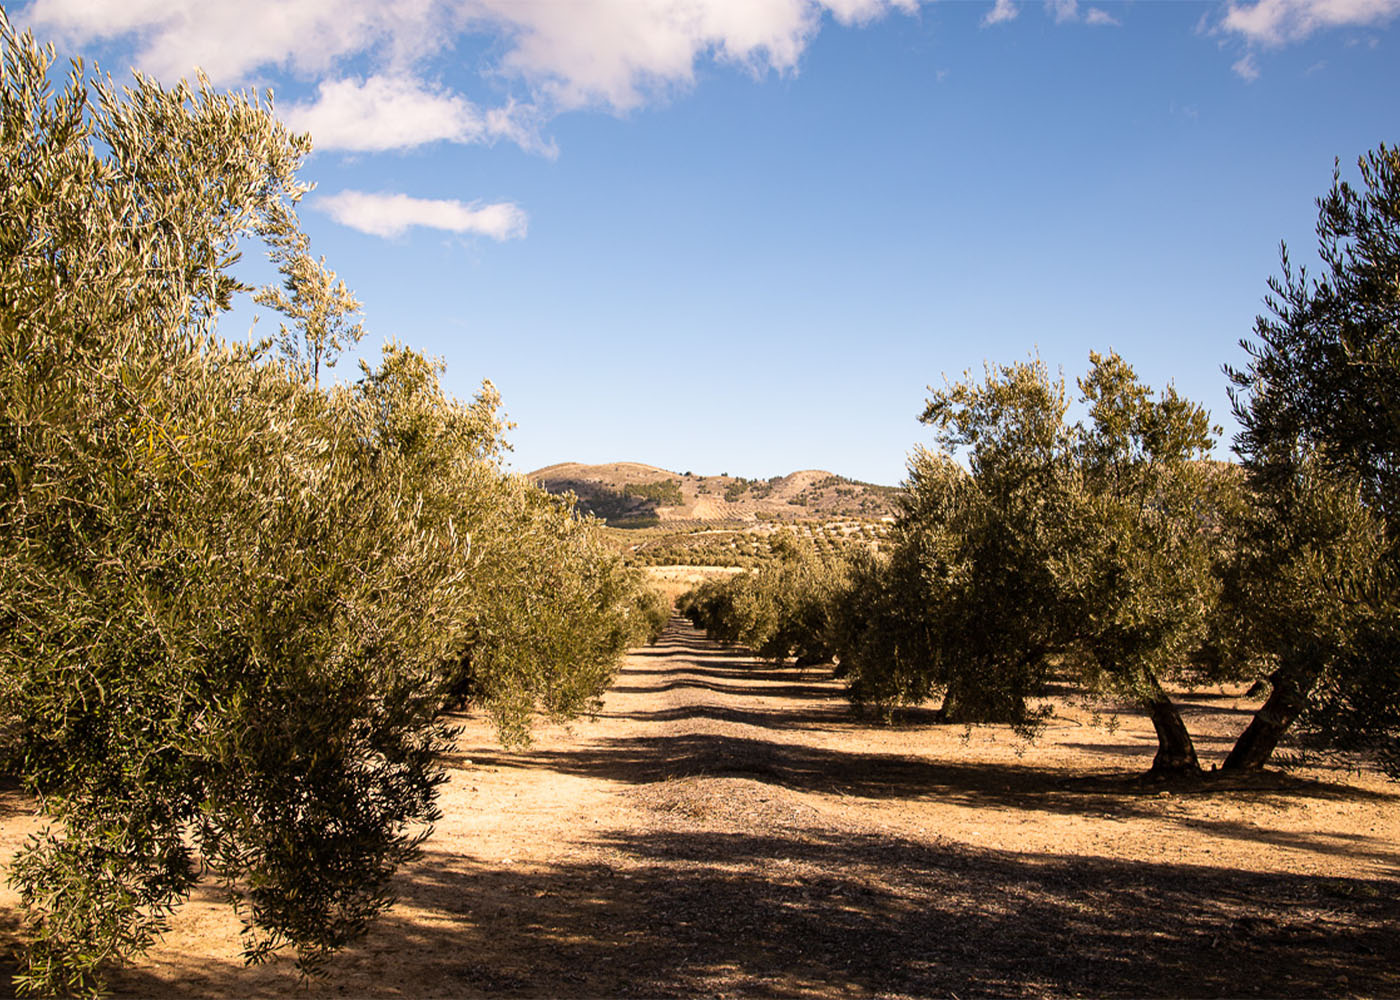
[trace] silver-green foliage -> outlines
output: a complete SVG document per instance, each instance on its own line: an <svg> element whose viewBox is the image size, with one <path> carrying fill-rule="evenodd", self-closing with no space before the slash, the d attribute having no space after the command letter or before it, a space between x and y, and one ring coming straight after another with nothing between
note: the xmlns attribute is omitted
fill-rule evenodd
<svg viewBox="0 0 1400 1000"><path fill-rule="evenodd" d="M389 904L388 877L415 852L435 817L444 702L465 677L510 737L521 735L534 709L572 715L596 700L632 634L633 580L584 523L498 466L501 428L491 387L467 405L444 396L435 364L395 345L353 385L317 386L314 362L344 342L304 329L312 354L278 361L214 337L213 322L243 287L228 273L244 240L305 251L295 227L296 173L309 143L287 133L259 99L182 86L88 84L79 64L56 90L46 79L53 56L0 18L0 594L0 750L54 822L18 855L11 875L26 908L32 944L18 986L33 994L98 989L102 964L144 950L205 868L244 915L247 957L255 962L289 945L312 971ZM292 324L341 331L354 303L322 268L288 268Z"/></svg>
<svg viewBox="0 0 1400 1000"><path fill-rule="evenodd" d="M680 611L717 641L742 644L773 663L781 663L791 656L803 664L829 661L828 618L832 597L844 588L844 563L819 554L808 540L784 534L773 545L775 557L755 571L738 574L727 579L706 581L680 597Z"/></svg>
<svg viewBox="0 0 1400 1000"><path fill-rule="evenodd" d="M673 604L662 592L654 587L642 584L639 578L633 601L632 613L637 622L634 641L648 645L656 642L661 636L674 612Z"/></svg>
<svg viewBox="0 0 1400 1000"><path fill-rule="evenodd" d="M1250 734L1255 740L1231 756L1245 766L1264 760L1280 734L1296 717L1316 743L1379 751L1392 774L1400 775L1400 485L1400 150L1383 144L1358 159L1359 186L1342 180L1336 167L1331 189L1317 203L1318 275L1292 267L1284 247L1281 276L1270 279L1265 314L1257 317L1253 338L1240 341L1249 359L1243 369L1227 366L1241 432L1234 443L1249 473L1254 503L1244 526L1232 631L1270 662L1271 696Z"/></svg>
<svg viewBox="0 0 1400 1000"><path fill-rule="evenodd" d="M985 380L954 382L931 396L921 419L935 428L941 452L917 451L888 555L852 573L857 582L837 615L837 647L857 701L886 708L942 693L948 718L966 721L1007 721L1033 733L1044 712L1033 704L1055 671L1070 671L1087 685L1133 697L1152 710L1162 743L1158 767L1195 766L1186 731L1167 733L1180 719L1161 689L1160 678L1195 663L1207 636L1218 587L1213 571L1220 529L1215 493L1220 486L1205 459L1212 442L1206 413L1170 389L1154 395L1117 354L1094 355L1089 372L1078 384L1088 419L1069 423L1067 389L1038 359L988 370ZM966 468L952 457L962 449Z"/></svg>

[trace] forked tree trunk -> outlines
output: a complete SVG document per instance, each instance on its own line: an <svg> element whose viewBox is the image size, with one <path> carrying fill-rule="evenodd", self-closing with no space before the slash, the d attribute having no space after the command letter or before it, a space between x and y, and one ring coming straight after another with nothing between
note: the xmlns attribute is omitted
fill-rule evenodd
<svg viewBox="0 0 1400 1000"><path fill-rule="evenodd" d="M1155 776L1169 776L1199 774L1201 770L1192 739L1177 708L1156 680L1151 678L1151 694L1144 700L1158 738L1158 748L1150 773Z"/></svg>
<svg viewBox="0 0 1400 1000"><path fill-rule="evenodd" d="M1259 770L1267 764L1282 736L1305 707L1313 672L1300 669L1282 667L1270 677L1273 686L1270 694L1239 738L1222 766L1225 771Z"/></svg>

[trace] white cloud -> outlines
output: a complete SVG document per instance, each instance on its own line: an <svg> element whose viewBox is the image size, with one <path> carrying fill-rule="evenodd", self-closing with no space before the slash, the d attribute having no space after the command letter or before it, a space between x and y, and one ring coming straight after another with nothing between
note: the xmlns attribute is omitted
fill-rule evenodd
<svg viewBox="0 0 1400 1000"><path fill-rule="evenodd" d="M1046 13L1053 17L1055 24L1080 23L1092 26L1118 26L1122 23L1110 13L1100 8L1091 7L1081 12L1077 0L1045 0Z"/></svg>
<svg viewBox="0 0 1400 1000"><path fill-rule="evenodd" d="M343 56L379 46L387 39L424 46L432 39L429 23L433 0L397 0L380 4L374 0L299 0L293 4L276 0L245 0L239 4L191 0L123 0L117 3L94 0L35 0L26 14L35 27L54 32L75 43L127 35L137 36L136 67L167 82L190 75L198 66L217 83L238 83L264 67L285 67L308 75L326 72Z"/></svg>
<svg viewBox="0 0 1400 1000"><path fill-rule="evenodd" d="M511 39L501 62L502 69L526 81L558 108L604 107L622 112L643 105L656 96L692 83L696 61L707 55L760 72L791 72L827 13L843 24L864 24L893 10L916 11L919 0L655 0L649 3L618 0L465 0L469 14L489 23Z"/></svg>
<svg viewBox="0 0 1400 1000"><path fill-rule="evenodd" d="M1244 40L1246 51L1231 67L1237 75L1250 83L1261 76L1257 53L1259 48L1274 48L1302 41L1318 31L1346 27L1357 28L1383 25L1400 14L1400 0L1255 0L1243 3L1229 0L1226 13L1211 33L1231 33Z"/></svg>
<svg viewBox="0 0 1400 1000"><path fill-rule="evenodd" d="M400 193L368 193L347 189L336 194L317 198L315 205L340 223L368 234L389 238L399 237L413 227L433 228L457 233L484 235L499 241L525 236L528 218L523 210L511 202L485 204L452 200L414 198Z"/></svg>
<svg viewBox="0 0 1400 1000"><path fill-rule="evenodd" d="M349 59L367 55L376 74L402 77L464 33L497 35L500 55L488 74L518 78L556 111L589 106L625 111L692 82L696 61L709 56L757 71L791 72L826 15L847 26L863 24L894 11L915 12L922 0L485 0L247 0L238 4L193 0L34 0L26 15L35 26L75 43L129 36L137 43L137 66L168 82L201 66L218 83L244 82L269 68L283 68L312 78L331 74Z"/></svg>
<svg viewBox="0 0 1400 1000"><path fill-rule="evenodd" d="M1227 31L1240 35L1250 43L1274 46L1302 40L1319 30L1341 27L1362 27L1383 24L1400 14L1400 0L1260 0L1242 4L1231 1L1220 25Z"/></svg>
<svg viewBox="0 0 1400 1000"><path fill-rule="evenodd" d="M1019 15L1019 10L1012 0L995 0L993 7L983 18L981 23L984 27L1006 22L1014 19Z"/></svg>
<svg viewBox="0 0 1400 1000"><path fill-rule="evenodd" d="M410 76L378 76L360 80L321 81L315 101L296 104L281 110L282 117L294 130L311 132L317 150L378 151L409 148L433 142L488 143L504 137L528 149L549 152L528 122L529 110L510 105L484 112L459 94L430 89Z"/></svg>
<svg viewBox="0 0 1400 1000"><path fill-rule="evenodd" d="M821 5L827 9L839 23L846 25L864 25L882 17L891 9L897 9L907 14L914 14L918 9L920 0L821 0Z"/></svg>
<svg viewBox="0 0 1400 1000"><path fill-rule="evenodd" d="M1121 26L1121 22L1115 17L1106 11L1099 8L1089 8L1085 15L1085 23L1091 26Z"/></svg>

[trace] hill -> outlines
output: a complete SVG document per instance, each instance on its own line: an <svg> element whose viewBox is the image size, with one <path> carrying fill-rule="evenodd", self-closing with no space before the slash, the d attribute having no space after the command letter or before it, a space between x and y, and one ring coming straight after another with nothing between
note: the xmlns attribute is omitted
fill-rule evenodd
<svg viewBox="0 0 1400 1000"><path fill-rule="evenodd" d="M677 527L767 521L792 521L843 518L876 519L893 515L900 488L859 482L822 470L804 470L768 479L748 479L724 474L708 476L674 472L642 463L622 462L597 465L562 463L537 470L528 477L555 494L574 493L580 510L596 515L616 527L672 526Z"/></svg>

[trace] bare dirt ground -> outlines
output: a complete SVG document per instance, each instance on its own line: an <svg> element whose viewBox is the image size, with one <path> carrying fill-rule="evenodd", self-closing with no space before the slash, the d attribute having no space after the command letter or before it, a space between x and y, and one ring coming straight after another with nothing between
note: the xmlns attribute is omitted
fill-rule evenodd
<svg viewBox="0 0 1400 1000"><path fill-rule="evenodd" d="M1400 787L1367 773L1311 768L1227 785L1215 779L1169 788L1139 780L1155 749L1148 723L1126 713L1114 728L1067 702L1041 741L1027 748L1002 728L937 726L918 713L896 728L853 719L830 672L761 668L739 651L721 649L676 619L658 646L633 653L596 719L542 731L529 752L502 753L483 721L465 717L438 826L423 859L397 877L398 903L306 993L316 996L796 996L1400 996ZM128 996L269 996L301 994L289 962L245 969L238 957L237 920L213 898L199 897L183 908L159 949L112 978L116 993ZM1205 760L1219 761L1253 706L1228 693L1196 693L1181 698ZM33 822L13 792L0 806L0 849L8 854ZM13 929L13 896L4 896L0 913Z"/></svg>

